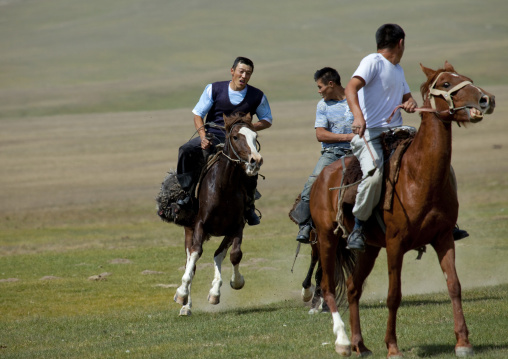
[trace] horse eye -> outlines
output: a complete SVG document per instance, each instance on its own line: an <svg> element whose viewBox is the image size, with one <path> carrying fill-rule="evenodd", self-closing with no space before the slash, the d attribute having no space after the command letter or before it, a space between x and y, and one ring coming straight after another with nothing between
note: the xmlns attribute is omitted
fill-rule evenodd
<svg viewBox="0 0 508 359"><path fill-rule="evenodd" d="M237 136L233 136L233 138L235 141L239 139L238 138Z"/></svg>
<svg viewBox="0 0 508 359"><path fill-rule="evenodd" d="M450 83L446 82L443 84L443 87L448 88L450 87Z"/></svg>

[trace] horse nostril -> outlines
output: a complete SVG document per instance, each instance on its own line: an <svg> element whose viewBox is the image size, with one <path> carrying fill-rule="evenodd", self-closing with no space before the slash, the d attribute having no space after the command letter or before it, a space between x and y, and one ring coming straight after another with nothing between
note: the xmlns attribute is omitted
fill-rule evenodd
<svg viewBox="0 0 508 359"><path fill-rule="evenodd" d="M480 100L479 103L481 108L485 108L489 106L489 97L485 95L483 95Z"/></svg>
<svg viewBox="0 0 508 359"><path fill-rule="evenodd" d="M256 160L253 158L251 158L250 163L251 165L255 165L256 164Z"/></svg>

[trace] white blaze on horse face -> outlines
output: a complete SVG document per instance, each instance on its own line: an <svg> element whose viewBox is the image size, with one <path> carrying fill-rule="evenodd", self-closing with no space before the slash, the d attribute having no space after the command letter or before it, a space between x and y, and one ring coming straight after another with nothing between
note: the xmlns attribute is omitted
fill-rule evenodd
<svg viewBox="0 0 508 359"><path fill-rule="evenodd" d="M248 161L249 163L246 169L247 175L252 176L257 174L262 163L262 157L257 150L256 145L257 134L251 130L246 127L242 127L238 132L245 136L248 145L251 151Z"/></svg>

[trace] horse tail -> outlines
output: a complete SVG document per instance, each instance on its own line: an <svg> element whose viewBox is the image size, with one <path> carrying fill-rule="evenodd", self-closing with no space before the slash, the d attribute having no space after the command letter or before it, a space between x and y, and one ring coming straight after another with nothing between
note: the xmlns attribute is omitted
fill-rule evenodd
<svg viewBox="0 0 508 359"><path fill-rule="evenodd" d="M334 275L335 281L335 300L338 308L343 307L346 311L348 307L347 294L347 280L352 274L355 267L357 261L357 257L355 251L352 251L346 248L346 241L340 239L337 247L335 271Z"/></svg>

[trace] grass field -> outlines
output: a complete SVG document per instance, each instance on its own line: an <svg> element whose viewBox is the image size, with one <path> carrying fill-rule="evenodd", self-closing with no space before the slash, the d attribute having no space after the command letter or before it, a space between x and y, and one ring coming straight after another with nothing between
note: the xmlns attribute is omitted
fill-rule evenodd
<svg viewBox="0 0 508 359"><path fill-rule="evenodd" d="M408 46L402 63L416 99L421 101L417 89L423 78L418 63L434 68L449 60L458 71L472 77L476 84L495 94L498 106L494 114L467 129L454 127L453 164L459 181L460 223L472 236L457 243L457 268L464 290L464 310L478 358L508 358L507 280L508 226L508 122L508 77L503 67L508 61L506 17L508 6L505 1L390 2L391 7L375 1L355 2L321 1L295 4L291 2L179 2L120 0L99 1L55 0L38 1L0 0L0 239L0 358L190 358L274 358L335 357L330 316L309 316L298 295L309 258L309 248L303 249L291 274L297 228L286 215L318 158L319 150L312 127L318 99L311 74L322 66L336 66L346 80L362 56L373 50L373 32L383 22L398 22L406 29ZM252 57L257 67L251 83L267 92L275 119L273 127L260 133L266 181L260 181L262 225L245 229L242 270L247 286L237 293L224 286L220 305L211 307L206 300L212 277L211 259L220 239L214 238L205 246L193 287L193 317L178 318L179 307L172 300L176 286L180 283L185 259L182 228L161 222L155 214L155 197L166 171L176 167L177 148L193 135L191 109L207 82L226 79L231 60L239 54ZM451 358L454 344L453 323L445 282L431 248L421 261L414 260L416 253L406 254L403 275L403 299L398 328L400 346L407 358ZM362 310L365 339L377 357L385 357L383 339L387 312L384 305L387 287L386 261L383 252L366 286ZM418 127L418 116L407 114L405 123ZM87 278L106 272L105 280L94 281ZM225 279L231 274L230 266L224 266Z"/></svg>

